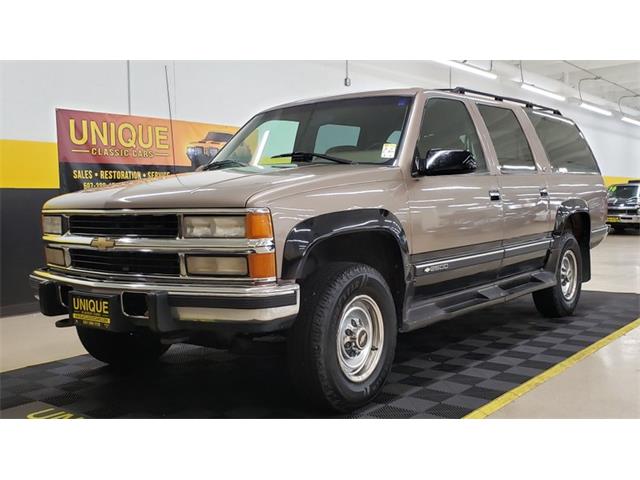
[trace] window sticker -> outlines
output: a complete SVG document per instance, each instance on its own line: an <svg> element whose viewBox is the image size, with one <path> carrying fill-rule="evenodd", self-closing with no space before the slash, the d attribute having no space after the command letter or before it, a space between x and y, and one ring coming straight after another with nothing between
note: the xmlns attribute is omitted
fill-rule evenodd
<svg viewBox="0 0 640 480"><path fill-rule="evenodd" d="M393 143L384 143L382 149L381 154L381 158L388 158L386 159L394 158L396 152L397 144Z"/></svg>

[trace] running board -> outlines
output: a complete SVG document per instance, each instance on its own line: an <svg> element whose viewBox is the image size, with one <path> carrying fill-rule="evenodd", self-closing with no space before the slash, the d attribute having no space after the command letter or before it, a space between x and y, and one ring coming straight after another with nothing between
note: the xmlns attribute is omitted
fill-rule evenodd
<svg viewBox="0 0 640 480"><path fill-rule="evenodd" d="M436 322L458 316L478 309L505 302L523 295L554 286L557 282L554 273L544 270L537 271L506 278L495 282L459 292L426 299L414 298L414 302L408 306L406 317L400 329L401 332L406 332L421 328Z"/></svg>

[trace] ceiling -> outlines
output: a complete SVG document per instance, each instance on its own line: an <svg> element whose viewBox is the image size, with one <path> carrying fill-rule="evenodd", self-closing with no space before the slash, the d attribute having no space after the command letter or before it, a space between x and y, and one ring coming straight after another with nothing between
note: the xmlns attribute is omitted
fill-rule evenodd
<svg viewBox="0 0 640 480"><path fill-rule="evenodd" d="M626 98L622 100L622 105L640 110L640 61L622 60L570 60L566 61L560 60L523 60L522 65L526 79L527 71L545 76L562 82L577 89L579 80L596 76L602 77L601 80L583 81L581 85L581 92L597 96L617 104L621 96L637 94L637 98ZM519 67L520 60L508 60L505 62ZM608 83L605 79L616 84Z"/></svg>

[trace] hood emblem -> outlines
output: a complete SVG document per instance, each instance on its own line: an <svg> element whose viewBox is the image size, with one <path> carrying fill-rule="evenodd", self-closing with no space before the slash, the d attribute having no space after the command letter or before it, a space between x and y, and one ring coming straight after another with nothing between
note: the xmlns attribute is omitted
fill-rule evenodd
<svg viewBox="0 0 640 480"><path fill-rule="evenodd" d="M91 241L90 246L98 249L99 250L104 251L115 247L116 242L112 239L107 237L96 237Z"/></svg>

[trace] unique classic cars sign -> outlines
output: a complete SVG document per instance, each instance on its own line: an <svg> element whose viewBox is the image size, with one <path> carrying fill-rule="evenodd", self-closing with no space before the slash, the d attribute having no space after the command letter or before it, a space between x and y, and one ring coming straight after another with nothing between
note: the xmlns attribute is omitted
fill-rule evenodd
<svg viewBox="0 0 640 480"><path fill-rule="evenodd" d="M237 129L236 127L165 119L104 113L57 109L56 114L60 183L62 191L72 191L103 186L119 181L143 179L189 171L209 162Z"/></svg>

